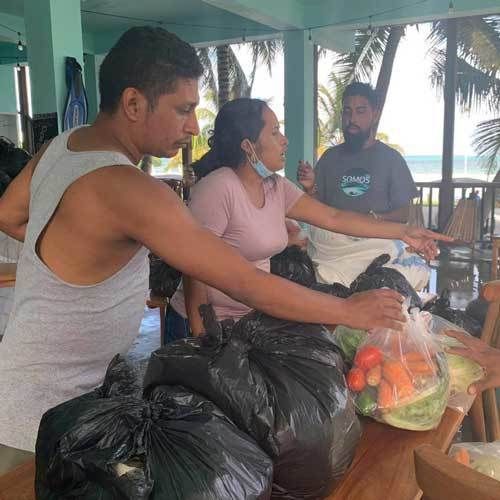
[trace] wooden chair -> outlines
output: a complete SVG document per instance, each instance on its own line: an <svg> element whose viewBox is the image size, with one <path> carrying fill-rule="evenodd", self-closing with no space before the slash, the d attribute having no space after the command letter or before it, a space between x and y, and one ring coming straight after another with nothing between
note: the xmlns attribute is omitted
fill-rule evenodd
<svg viewBox="0 0 500 500"><path fill-rule="evenodd" d="M500 500L500 482L457 462L432 446L425 444L415 449L414 456L416 480L423 493L423 499L430 500Z"/></svg>
<svg viewBox="0 0 500 500"><path fill-rule="evenodd" d="M470 415L475 439L485 442L486 441L500 440L500 421L498 405L495 389L490 389L485 391L475 399L470 411ZM500 348L500 281L491 281L484 285L481 292L482 296L489 304L487 313L481 336L481 340L496 348Z"/></svg>
<svg viewBox="0 0 500 500"><path fill-rule="evenodd" d="M499 262L500 240L500 236L491 236L492 247L491 268L490 276L490 280L495 280L498 278L499 270Z"/></svg>
<svg viewBox="0 0 500 500"><path fill-rule="evenodd" d="M165 345L165 316L167 305L168 307L169 300L167 297L163 297L152 295L150 297L146 303L149 309L159 308L160 320L160 345L163 346Z"/></svg>

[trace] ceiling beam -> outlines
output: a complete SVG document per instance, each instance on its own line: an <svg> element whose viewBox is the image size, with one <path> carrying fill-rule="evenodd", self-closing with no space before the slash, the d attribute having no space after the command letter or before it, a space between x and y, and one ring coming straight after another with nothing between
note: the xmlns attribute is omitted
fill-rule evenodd
<svg viewBox="0 0 500 500"><path fill-rule="evenodd" d="M213 6L227 11L239 16L270 27L276 30L283 30L299 28L303 28L304 24L304 14L305 5L299 0L202 0L206 3Z"/></svg>

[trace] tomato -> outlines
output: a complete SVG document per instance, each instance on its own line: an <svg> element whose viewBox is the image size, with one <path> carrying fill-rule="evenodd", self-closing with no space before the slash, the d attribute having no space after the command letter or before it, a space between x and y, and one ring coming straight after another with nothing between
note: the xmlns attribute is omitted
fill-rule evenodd
<svg viewBox="0 0 500 500"><path fill-rule="evenodd" d="M348 373L347 378L347 382L348 386L352 391L357 392L362 391L366 384L365 376L363 371L358 368L352 368Z"/></svg>
<svg viewBox="0 0 500 500"><path fill-rule="evenodd" d="M369 345L359 349L355 356L354 361L355 366L359 367L365 371L369 370L382 362L382 353L380 349L374 346Z"/></svg>

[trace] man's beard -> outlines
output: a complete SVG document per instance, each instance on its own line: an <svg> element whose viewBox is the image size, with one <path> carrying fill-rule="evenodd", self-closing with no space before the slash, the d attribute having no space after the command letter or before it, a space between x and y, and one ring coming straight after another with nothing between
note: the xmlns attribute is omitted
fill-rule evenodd
<svg viewBox="0 0 500 500"><path fill-rule="evenodd" d="M349 132L346 128L343 131L345 146L350 152L357 152L362 150L366 142L370 136L370 130L359 130L358 132L354 133Z"/></svg>

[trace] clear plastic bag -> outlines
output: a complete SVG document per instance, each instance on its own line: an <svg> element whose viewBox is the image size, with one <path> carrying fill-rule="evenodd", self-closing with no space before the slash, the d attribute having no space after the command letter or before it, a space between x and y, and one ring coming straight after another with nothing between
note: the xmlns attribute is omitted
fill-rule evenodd
<svg viewBox="0 0 500 500"><path fill-rule="evenodd" d="M468 386L484 377L484 369L476 362L464 357L446 352L446 349L450 347L463 347L463 345L456 339L445 334L446 331L451 330L459 331L469 334L462 328L454 324L439 316L425 312L421 314L429 314L429 327L431 332L436 335L437 340L441 346L445 351L450 377L450 396L448 402L448 406L463 413L468 412L476 396L468 394Z"/></svg>
<svg viewBox="0 0 500 500"><path fill-rule="evenodd" d="M461 464L468 466L481 473L500 481L500 441L488 443L458 443L451 446L449 455Z"/></svg>
<svg viewBox="0 0 500 500"><path fill-rule="evenodd" d="M406 306L402 309L407 316L407 321L402 332L384 329L373 331L359 347L354 358L353 366L347 376L348 385L353 393L358 412L395 427L412 430L427 430L437 427L445 410L449 391L449 375L445 356L443 351L428 330L424 317L416 308L407 315Z"/></svg>

